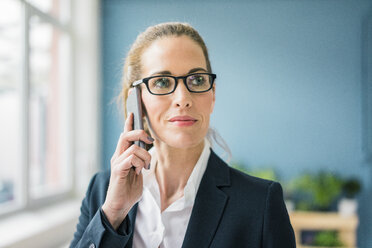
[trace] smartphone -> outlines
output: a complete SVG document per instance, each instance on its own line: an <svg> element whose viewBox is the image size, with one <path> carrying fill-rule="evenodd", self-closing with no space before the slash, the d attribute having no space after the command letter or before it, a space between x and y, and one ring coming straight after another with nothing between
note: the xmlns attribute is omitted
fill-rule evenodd
<svg viewBox="0 0 372 248"><path fill-rule="evenodd" d="M137 85L136 87L132 88L132 90L128 96L126 103L127 115L131 112L133 113L133 130L139 130L137 129L143 130L143 120L142 115L143 117L142 107L141 94L140 90ZM145 148L145 143L142 141L134 141L134 143L142 148Z"/></svg>

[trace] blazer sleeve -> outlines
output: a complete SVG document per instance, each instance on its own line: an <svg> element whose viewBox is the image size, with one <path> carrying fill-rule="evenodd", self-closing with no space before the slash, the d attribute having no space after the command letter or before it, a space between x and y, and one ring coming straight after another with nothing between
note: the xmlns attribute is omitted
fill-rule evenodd
<svg viewBox="0 0 372 248"><path fill-rule="evenodd" d="M128 247L128 244L133 232L131 224L128 215L119 227L116 232L105 216L101 208L104 198L101 191L104 190L99 178L97 180L97 173L91 180L85 197L82 202L80 210L81 212L75 233L74 232L74 237L70 245L70 248L94 248L101 247L103 248L108 247L112 248L121 247Z"/></svg>
<svg viewBox="0 0 372 248"><path fill-rule="evenodd" d="M293 230L290 221L283 198L283 192L280 183L272 182L269 187L266 203L263 231L263 248L280 248L284 247L289 248L296 247L295 238Z"/></svg>

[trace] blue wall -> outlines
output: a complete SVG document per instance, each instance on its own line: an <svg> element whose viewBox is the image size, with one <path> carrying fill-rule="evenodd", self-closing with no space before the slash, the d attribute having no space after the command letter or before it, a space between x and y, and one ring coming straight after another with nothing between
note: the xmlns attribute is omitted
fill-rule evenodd
<svg viewBox="0 0 372 248"><path fill-rule="evenodd" d="M342 175L357 175L363 180L363 191L360 197L360 221L358 247L372 247L372 212L368 205L372 201L371 164L366 163L362 149L363 138L362 87L362 22L372 11L371 1L339 0L305 1L206 1L202 3L195 1L122 1L102 0L103 111L103 165L107 168L123 125L123 119L114 103L110 103L119 91L124 56L137 35L150 25L166 21L185 21L190 23L202 34L209 49L213 71L218 75L216 104L211 123L226 140L232 151L234 160L252 167L275 167L282 179L289 179L305 170L312 171L327 169Z"/></svg>

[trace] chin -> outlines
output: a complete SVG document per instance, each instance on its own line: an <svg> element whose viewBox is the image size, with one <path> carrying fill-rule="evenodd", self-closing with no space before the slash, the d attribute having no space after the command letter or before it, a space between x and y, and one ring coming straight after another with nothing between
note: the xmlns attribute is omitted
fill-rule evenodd
<svg viewBox="0 0 372 248"><path fill-rule="evenodd" d="M194 147L198 145L203 141L205 136L192 134L183 134L177 133L179 134L169 134L164 137L163 142L164 142L168 145L175 148L185 149Z"/></svg>

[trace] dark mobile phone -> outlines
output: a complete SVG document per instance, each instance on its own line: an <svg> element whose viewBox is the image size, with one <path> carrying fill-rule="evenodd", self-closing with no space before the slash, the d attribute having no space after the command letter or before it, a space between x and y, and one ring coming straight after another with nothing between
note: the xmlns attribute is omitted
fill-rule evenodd
<svg viewBox="0 0 372 248"><path fill-rule="evenodd" d="M132 89L132 90L128 96L126 103L127 115L131 112L133 113L133 130L139 130L137 129L143 130L143 120L142 116L143 116L142 108L142 104L140 91L137 86L133 88ZM144 142L139 140L140 141L134 141L134 143L142 148L145 148L145 144Z"/></svg>

